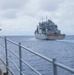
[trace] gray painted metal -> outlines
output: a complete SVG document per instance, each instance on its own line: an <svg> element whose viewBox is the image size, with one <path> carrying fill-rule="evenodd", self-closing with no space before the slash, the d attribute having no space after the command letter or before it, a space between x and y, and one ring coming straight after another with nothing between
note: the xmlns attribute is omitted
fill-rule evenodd
<svg viewBox="0 0 74 75"><path fill-rule="evenodd" d="M6 36L4 40L5 40L5 50L6 54L5 52L6 56L6 71L7 75L8 75L8 67L7 69L8 65L8 56L7 47L7 43Z"/></svg>
<svg viewBox="0 0 74 75"><path fill-rule="evenodd" d="M30 65L22 59L21 59L23 63L27 65L29 67L36 73L39 75L43 75L41 74ZM12 51L8 49L6 49L12 53L19 59L19 56L18 56ZM5 57L7 56L2 52L0 51ZM5 47L4 46L0 44L4 49ZM16 65L15 67L17 67ZM19 70L19 72L20 72L20 71Z"/></svg>
<svg viewBox="0 0 74 75"><path fill-rule="evenodd" d="M53 74L56 75L57 75L57 65L55 65L56 59L55 58L51 59L53 60Z"/></svg>
<svg viewBox="0 0 74 75"><path fill-rule="evenodd" d="M18 71L19 71L20 75L24 75L22 72L22 62L28 66L36 73L39 75L43 75L36 70L30 65L22 59L21 47L22 49L23 47L23 49L28 51L38 56L47 61L48 61L48 62L53 64L53 75L57 75L57 67L63 68L63 69L68 71L74 73L74 69L71 68L55 61L57 60L54 58L55 59L51 59L43 55L32 50L31 49L21 45L21 43L18 44L10 40L5 37L6 38L0 37L1 38L5 40L5 45L4 47L1 43L0 45L4 48L5 48L6 53L5 54L0 51L6 58L6 63L7 73L8 71L8 67L9 69L8 64L8 60L9 60L14 64ZM19 47L19 56L18 56L12 51L8 49L7 48L7 41L8 41L14 44ZM8 55L7 50L13 53L19 60L20 68L18 68L14 62L9 58L8 59Z"/></svg>
<svg viewBox="0 0 74 75"><path fill-rule="evenodd" d="M19 56L20 68L20 75L22 75L21 71L22 73L22 59L21 61L22 57L21 53L22 55L21 50L21 43L19 43Z"/></svg>

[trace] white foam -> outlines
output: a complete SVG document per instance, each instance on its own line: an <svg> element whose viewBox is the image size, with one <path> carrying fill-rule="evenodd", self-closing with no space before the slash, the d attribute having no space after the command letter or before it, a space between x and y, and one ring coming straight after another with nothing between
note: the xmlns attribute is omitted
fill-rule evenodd
<svg viewBox="0 0 74 75"><path fill-rule="evenodd" d="M74 40L58 40L64 42L74 43Z"/></svg>

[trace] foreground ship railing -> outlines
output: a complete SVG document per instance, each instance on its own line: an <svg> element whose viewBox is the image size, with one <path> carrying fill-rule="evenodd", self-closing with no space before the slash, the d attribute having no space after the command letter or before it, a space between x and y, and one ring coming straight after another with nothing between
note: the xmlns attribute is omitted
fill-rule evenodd
<svg viewBox="0 0 74 75"><path fill-rule="evenodd" d="M64 65L57 62L56 63L56 59L55 58L51 59L45 56L30 49L21 45L21 43L18 44L10 40L5 37L0 37L0 39L3 39L4 40L4 44L3 45L0 41L0 47L3 47L5 49L5 53L4 54L2 50L0 50L1 55L2 53L3 55L4 56L6 60L4 61L0 56L0 61L1 61L5 64L6 68L6 74L4 75L10 75L9 72L10 71L12 75L16 75L14 71L13 72L11 68L10 70L9 63L10 60L12 64L14 64L14 65L17 69L19 72L19 74L17 75L25 75L22 70L22 63L26 64L29 68L33 70L37 75L43 75L39 72L25 61L25 60L22 59L22 47L25 51L26 50L36 55L37 56L38 56L43 59L49 62L50 63L52 63L53 67L53 75L58 75L58 73L57 69L58 71L57 67L59 67L70 72L74 74L74 69L73 69L69 67ZM9 49L8 49L8 45L7 41L17 46L18 46L19 50L19 56L11 50ZM14 61L10 59L8 55L8 51L10 52L17 57L18 60L19 58L19 67L15 64L17 63L14 63Z"/></svg>

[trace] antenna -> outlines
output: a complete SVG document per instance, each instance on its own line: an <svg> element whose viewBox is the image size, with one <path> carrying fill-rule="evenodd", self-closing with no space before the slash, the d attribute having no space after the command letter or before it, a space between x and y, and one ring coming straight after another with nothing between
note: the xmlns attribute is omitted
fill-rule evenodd
<svg viewBox="0 0 74 75"><path fill-rule="evenodd" d="M41 20L42 20L43 23L43 16Z"/></svg>
<svg viewBox="0 0 74 75"><path fill-rule="evenodd" d="M2 30L1 28L0 31Z"/></svg>
<svg viewBox="0 0 74 75"><path fill-rule="evenodd" d="M51 18L50 16L50 20L53 20Z"/></svg>
<svg viewBox="0 0 74 75"><path fill-rule="evenodd" d="M46 15L46 20L47 22L48 18Z"/></svg>

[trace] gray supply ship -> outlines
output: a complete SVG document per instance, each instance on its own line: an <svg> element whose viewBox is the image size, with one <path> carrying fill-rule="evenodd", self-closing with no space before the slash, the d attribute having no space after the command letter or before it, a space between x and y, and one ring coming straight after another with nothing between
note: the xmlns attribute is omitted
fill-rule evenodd
<svg viewBox="0 0 74 75"><path fill-rule="evenodd" d="M61 32L62 31L58 30L58 26L50 20L48 18L48 20L43 22L42 20L41 24L40 22L35 31L35 37L38 39L42 39L55 40L61 40L65 38L65 34L61 34Z"/></svg>

